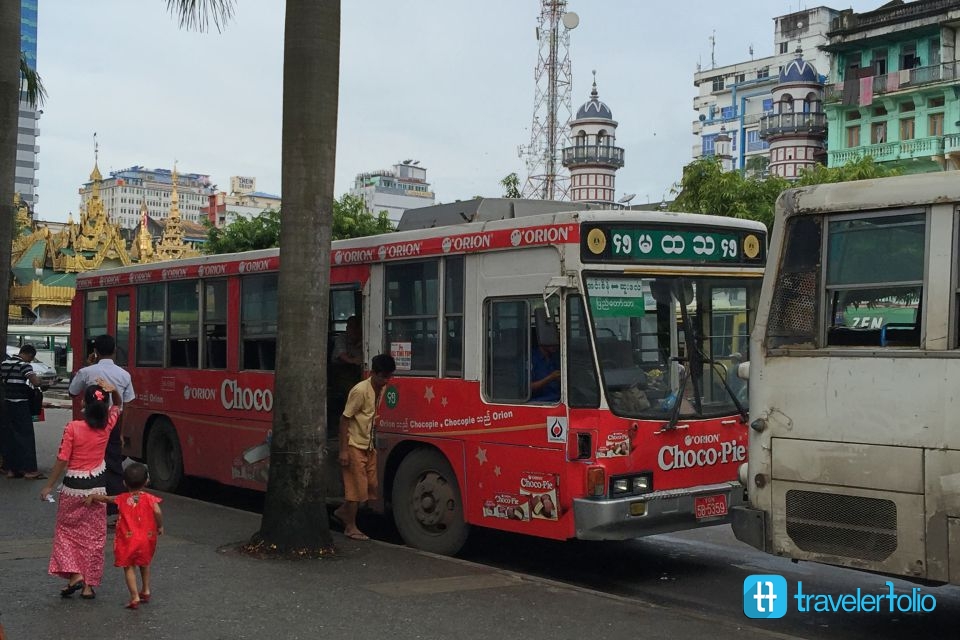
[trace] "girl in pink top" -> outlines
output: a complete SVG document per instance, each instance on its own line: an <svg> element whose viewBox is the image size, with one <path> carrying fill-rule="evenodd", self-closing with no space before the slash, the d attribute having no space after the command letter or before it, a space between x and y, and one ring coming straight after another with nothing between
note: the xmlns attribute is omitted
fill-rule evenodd
<svg viewBox="0 0 960 640"><path fill-rule="evenodd" d="M68 584L61 592L61 597L69 597L79 589L83 599L93 599L96 595L93 587L99 585L103 574L104 552L106 537L106 507L103 503L86 504L87 495L106 495L104 456L107 442L120 414L121 396L114 386L102 378L96 378L96 384L87 387L84 397L83 419L70 421L65 427L58 455L48 482L41 492L41 500L47 500L60 476L64 474L57 516L53 548L49 565L49 574L68 579ZM112 407L107 403L112 398Z"/></svg>

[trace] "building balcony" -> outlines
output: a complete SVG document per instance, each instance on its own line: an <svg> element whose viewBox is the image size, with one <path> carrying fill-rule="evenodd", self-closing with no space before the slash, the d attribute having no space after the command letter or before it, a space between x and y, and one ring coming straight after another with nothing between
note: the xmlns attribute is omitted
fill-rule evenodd
<svg viewBox="0 0 960 640"><path fill-rule="evenodd" d="M782 135L799 134L825 135L827 127L825 114L820 112L800 112L798 113L785 113L764 115L760 120L759 136L764 139L774 138Z"/></svg>
<svg viewBox="0 0 960 640"><path fill-rule="evenodd" d="M875 144L845 149L829 150L829 167L841 166L865 156L870 156L877 162L891 162L910 159L929 158L943 155L946 140L952 138L955 148L960 148L960 134L953 134L945 137L939 136Z"/></svg>
<svg viewBox="0 0 960 640"><path fill-rule="evenodd" d="M940 64L899 71L892 71L886 74L873 76L872 85L873 97L897 92L910 90L929 85L952 81L957 78L957 62L948 62ZM824 103L834 103L842 101L845 83L828 84L825 88ZM849 89L853 94L855 100L854 104L859 103L860 88L859 79L850 79L846 82L852 83Z"/></svg>
<svg viewBox="0 0 960 640"><path fill-rule="evenodd" d="M602 165L619 168L624 166L624 148L600 145L567 147L562 150L562 164L566 167L573 165Z"/></svg>
<svg viewBox="0 0 960 640"><path fill-rule="evenodd" d="M949 154L960 154L960 133L954 133L952 134L947 134L944 138L944 153Z"/></svg>

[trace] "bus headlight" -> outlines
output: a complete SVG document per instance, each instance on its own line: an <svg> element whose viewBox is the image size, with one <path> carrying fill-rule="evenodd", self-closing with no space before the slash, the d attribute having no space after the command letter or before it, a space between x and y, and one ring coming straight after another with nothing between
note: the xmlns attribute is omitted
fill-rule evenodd
<svg viewBox="0 0 960 640"><path fill-rule="evenodd" d="M648 473L628 476L619 476L610 479L610 493L611 497L618 497L628 495L636 495L649 492L652 488L652 476Z"/></svg>

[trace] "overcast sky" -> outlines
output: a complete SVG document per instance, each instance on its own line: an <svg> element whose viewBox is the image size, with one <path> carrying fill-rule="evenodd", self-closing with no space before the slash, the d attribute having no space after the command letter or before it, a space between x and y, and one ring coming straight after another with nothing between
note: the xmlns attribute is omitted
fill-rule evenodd
<svg viewBox="0 0 960 640"><path fill-rule="evenodd" d="M39 0L38 68L49 95L40 123L39 218L59 221L78 209L78 189L93 167L93 132L98 132L101 172L129 167L170 168L176 158L181 172L206 173L225 191L232 175L256 176L258 190L280 194L283 3L279 0L239 0L235 19L222 34L179 31L163 0ZM388 168L406 158L421 160L439 202L502 194L499 180L514 170L524 179L526 165L517 155L518 145L528 144L533 110L539 0L415 0L343 0L341 69L336 194L347 193L357 172ZM691 156L695 67L711 63L709 37L715 30L717 66L746 61L751 43L757 58L773 54L773 17L818 4L780 0L740 0L720 5L691 0L569 0L568 9L580 15L580 25L571 35L574 110L589 98L593 69L597 70L599 92L618 122L617 143L626 150L626 166L617 173L617 196L636 192L636 203L665 198ZM864 12L882 5L881 1L852 0L853 9ZM849 0L833 8L851 7Z"/></svg>

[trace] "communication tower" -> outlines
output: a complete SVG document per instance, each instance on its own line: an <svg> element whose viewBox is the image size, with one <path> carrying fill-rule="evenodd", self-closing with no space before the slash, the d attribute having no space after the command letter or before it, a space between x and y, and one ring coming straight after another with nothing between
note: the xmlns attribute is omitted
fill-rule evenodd
<svg viewBox="0 0 960 640"><path fill-rule="evenodd" d="M555 200L567 200L569 185L569 176L558 156L560 150L567 146L569 141L568 123L572 116L572 77L569 51L570 31L577 27L579 19L576 13L566 11L567 0L542 0L536 35L539 45L538 61L535 71L536 88L530 144L519 149L521 158L526 158L527 176L522 192L524 198Z"/></svg>

